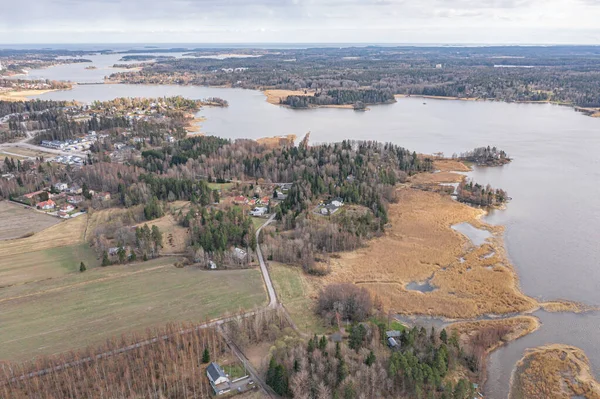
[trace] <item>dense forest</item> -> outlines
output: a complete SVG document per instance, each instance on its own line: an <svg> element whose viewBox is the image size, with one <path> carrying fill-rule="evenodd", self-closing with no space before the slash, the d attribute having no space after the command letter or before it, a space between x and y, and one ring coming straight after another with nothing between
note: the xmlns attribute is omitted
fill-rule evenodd
<svg viewBox="0 0 600 399"><path fill-rule="evenodd" d="M345 90L336 89L323 92L318 92L313 95L297 96L289 96L281 100L281 104L287 105L293 108L307 108L311 106L361 104L365 105L368 104L375 104L390 103L395 101L393 93L388 90L362 89L354 90ZM357 105L356 108L361 108L361 106Z"/></svg>

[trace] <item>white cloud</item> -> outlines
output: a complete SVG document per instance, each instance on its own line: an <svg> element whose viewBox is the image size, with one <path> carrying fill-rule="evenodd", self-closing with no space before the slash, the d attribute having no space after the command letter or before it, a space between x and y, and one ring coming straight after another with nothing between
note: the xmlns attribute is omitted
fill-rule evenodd
<svg viewBox="0 0 600 399"><path fill-rule="evenodd" d="M29 0L26 7L16 7L13 0L0 0L0 43L103 42L192 42L196 43L223 42L340 42L413 43L597 43L600 36L600 0L257 0L33 0Z"/></svg>

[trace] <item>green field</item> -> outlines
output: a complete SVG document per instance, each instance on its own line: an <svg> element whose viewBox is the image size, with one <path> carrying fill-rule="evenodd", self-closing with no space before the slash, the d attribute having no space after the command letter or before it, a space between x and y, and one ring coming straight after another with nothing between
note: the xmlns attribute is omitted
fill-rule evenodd
<svg viewBox="0 0 600 399"><path fill-rule="evenodd" d="M89 245L84 243L79 244L39 250L30 252L24 252L12 254L4 254L0 259L0 286L6 286L14 284L21 284L51 278L60 277L66 274L79 270L80 262L83 261L88 269L99 266L100 262L97 258L95 253Z"/></svg>
<svg viewBox="0 0 600 399"><path fill-rule="evenodd" d="M226 191L230 189L234 186L235 183L217 183L211 182L213 183L207 183L209 188L212 190L219 190Z"/></svg>
<svg viewBox="0 0 600 399"><path fill-rule="evenodd" d="M200 322L244 309L248 310L266 304L266 295L259 270L241 270L210 272L194 268L178 269L171 265L178 259L172 258L161 258L145 263L94 268L83 273L76 272L59 277L11 286L0 289L0 360L26 360L40 354L52 354L101 343L107 338L133 332L144 332L147 327L162 326L169 322ZM53 257L54 267L72 269L71 253L65 247L48 250Z"/></svg>
<svg viewBox="0 0 600 399"><path fill-rule="evenodd" d="M280 264L276 262L269 262L270 273L278 296L301 332L324 334L331 331L331 327L328 327L320 317L314 313L314 301L311 297L311 290L307 279L300 268Z"/></svg>

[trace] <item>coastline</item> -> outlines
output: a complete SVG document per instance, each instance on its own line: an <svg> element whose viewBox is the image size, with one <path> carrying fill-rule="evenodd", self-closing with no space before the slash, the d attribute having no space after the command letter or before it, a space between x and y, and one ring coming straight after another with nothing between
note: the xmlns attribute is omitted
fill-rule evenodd
<svg viewBox="0 0 600 399"><path fill-rule="evenodd" d="M385 307L398 314L440 317L453 320L466 320L488 315L505 315L530 313L540 308L541 304L521 291L517 274L506 253L503 238L504 226L491 226L484 222L485 211L456 201L442 191L439 183L460 182L466 176L451 172L457 169L456 161L435 162L438 173L418 174L402 187L397 188L398 202L390 205L389 212L391 227L386 235L368 241L364 247L352 252L342 253L338 259L332 260L332 273L324 279L330 282L348 281L364 286L381 297ZM452 229L455 224L467 223L491 236L481 245L474 245L468 237ZM433 288L424 292L407 288L409 283L425 283ZM576 306L567 304L563 308ZM364 265L371 265L366 271ZM461 172L468 168L463 165Z"/></svg>
<svg viewBox="0 0 600 399"><path fill-rule="evenodd" d="M596 118L600 118L600 108L589 108L577 106L572 104L553 101L549 100L541 101L507 101L495 99L475 98L469 98L450 96L442 96L397 94L393 96L397 99L400 98L416 98L440 100L455 101L498 102L510 104L510 103L519 104L549 104L569 107L588 116Z"/></svg>
<svg viewBox="0 0 600 399"><path fill-rule="evenodd" d="M0 100L5 101L15 101L13 102L22 101L27 101L31 99L29 97L45 94L50 92L59 91L60 89L34 89L30 90L12 90L4 92L0 92Z"/></svg>

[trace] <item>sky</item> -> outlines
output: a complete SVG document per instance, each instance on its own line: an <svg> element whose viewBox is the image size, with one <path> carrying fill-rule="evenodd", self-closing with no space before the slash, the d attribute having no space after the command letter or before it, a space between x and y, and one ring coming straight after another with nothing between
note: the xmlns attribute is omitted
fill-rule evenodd
<svg viewBox="0 0 600 399"><path fill-rule="evenodd" d="M460 44L600 44L600 0L28 0L21 3L11 0L0 0L0 44L38 43L368 43L425 44L439 43Z"/></svg>

